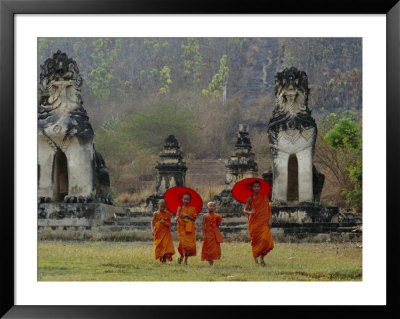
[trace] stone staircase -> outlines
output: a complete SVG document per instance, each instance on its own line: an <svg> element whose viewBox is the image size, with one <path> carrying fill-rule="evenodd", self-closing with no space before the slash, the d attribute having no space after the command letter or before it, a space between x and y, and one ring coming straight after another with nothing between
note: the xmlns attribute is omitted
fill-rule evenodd
<svg viewBox="0 0 400 319"><path fill-rule="evenodd" d="M116 213L113 218L104 222L104 225L99 227L99 230L104 231L125 231L148 232L152 231L150 225L153 213L147 212L140 212L127 208L125 213ZM230 234L243 231L247 232L247 217L240 214L232 214L228 216L223 216L223 222L220 228L222 234ZM196 221L197 235L200 236L201 232L202 214L200 214ZM172 222L171 225L171 231L176 233L176 223ZM174 217L172 214L172 220Z"/></svg>

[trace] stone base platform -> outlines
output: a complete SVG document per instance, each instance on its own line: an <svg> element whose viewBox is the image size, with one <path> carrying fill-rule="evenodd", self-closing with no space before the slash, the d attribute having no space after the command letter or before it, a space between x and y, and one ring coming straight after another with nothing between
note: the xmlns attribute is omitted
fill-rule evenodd
<svg viewBox="0 0 400 319"><path fill-rule="evenodd" d="M126 241L145 240L152 240L150 224L153 212L142 208L146 205L134 205L122 207L117 207L99 203L83 204L61 204L38 204L38 214L39 238L46 239L85 240L85 239ZM362 241L362 221L360 215L340 213L336 207L285 207L272 207L273 221L271 231L276 242L311 242L334 241ZM219 212L223 219L220 229L225 241L249 241L248 228L248 218L240 211ZM201 214L196 221L197 238L201 240ZM172 222L171 227L172 236L176 241L176 224Z"/></svg>
<svg viewBox="0 0 400 319"><path fill-rule="evenodd" d="M84 227L89 228L103 225L106 222L113 219L115 214L127 212L125 208L109 205L102 203L42 203L38 205L38 227Z"/></svg>
<svg viewBox="0 0 400 319"><path fill-rule="evenodd" d="M329 207L315 206L271 206L272 214L272 223L275 225L279 225L283 226L293 224L299 224L322 223L329 223L333 221L332 218L338 215L339 211L338 207L333 206Z"/></svg>

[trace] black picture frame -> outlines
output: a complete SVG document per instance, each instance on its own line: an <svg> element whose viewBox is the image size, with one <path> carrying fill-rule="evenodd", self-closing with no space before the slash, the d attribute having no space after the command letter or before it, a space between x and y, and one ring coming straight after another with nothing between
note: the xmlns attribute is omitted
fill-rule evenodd
<svg viewBox="0 0 400 319"><path fill-rule="evenodd" d="M2 186L1 199L1 248L1 303L0 314L6 318L142 318L174 317L186 315L193 317L224 317L228 315L249 316L257 316L262 312L269 316L294 315L298 317L328 315L350 317L366 315L393 317L400 315L396 294L399 284L399 273L397 269L396 252L399 240L395 234L399 220L396 200L397 182L399 175L398 165L400 158L398 139L400 135L400 73L399 59L400 55L400 3L396 0L389 1L377 0L364 1L360 0L294 1L266 1L259 3L252 1L241 3L218 2L209 0L194 2L186 1L138 0L134 1L120 0L54 0L50 1L32 0L0 0L0 60L1 64L0 73L0 178ZM122 14L130 14L252 14L386 14L387 22L386 36L387 42L387 75L386 162L386 172L376 172L387 176L386 214L387 220L387 306L364 306L350 307L346 306L319 306L312 309L308 306L272 307L233 307L187 306L45 306L16 306L14 302L14 208L14 133L14 107L14 18L16 14ZM377 111L384 106L378 105Z"/></svg>

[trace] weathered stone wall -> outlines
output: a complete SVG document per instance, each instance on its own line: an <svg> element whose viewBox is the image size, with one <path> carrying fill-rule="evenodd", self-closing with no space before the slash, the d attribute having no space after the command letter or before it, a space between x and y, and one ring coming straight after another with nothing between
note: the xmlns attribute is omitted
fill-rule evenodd
<svg viewBox="0 0 400 319"><path fill-rule="evenodd" d="M103 225L108 221L113 220L116 213L123 213L127 211L125 208L108 205L101 203L42 203L38 205L38 227L94 227Z"/></svg>
<svg viewBox="0 0 400 319"><path fill-rule="evenodd" d="M104 240L111 237L126 240L152 240L150 224L153 212L138 205L134 206L116 207L98 203L84 204L53 204L40 204L38 208L38 220L39 232L45 229L58 231L63 228L81 235L74 236L81 240L85 239L84 232L88 230L94 232L99 240ZM336 207L324 208L319 211L314 207L300 207L282 208L272 207L273 220L272 233L277 242L315 241L317 242L329 240L351 240L360 241L362 237L361 226L361 217L357 215L339 213ZM223 212L219 206L217 210L222 216L223 220L220 229L226 241L249 241L247 218L242 212L243 207L240 203L235 211ZM201 213L196 221L198 241L201 237ZM171 229L174 238L176 239L176 224L172 222ZM131 234L131 238L124 235Z"/></svg>

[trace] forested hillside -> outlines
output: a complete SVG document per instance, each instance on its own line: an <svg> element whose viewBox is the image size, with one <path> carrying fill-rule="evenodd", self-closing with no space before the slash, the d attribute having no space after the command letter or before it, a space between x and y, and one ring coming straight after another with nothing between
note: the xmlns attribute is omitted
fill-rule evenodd
<svg viewBox="0 0 400 319"><path fill-rule="evenodd" d="M265 129L274 109L274 74L291 65L305 71L308 75L311 88L309 106L320 127L315 160L316 166L326 174L327 178L322 199L360 209L360 204L350 203L345 191L352 192L361 185L362 54L362 40L353 38L39 38L38 43L38 79L40 71L40 64L59 49L77 61L84 82L82 89L83 102L95 131L95 146L102 154L110 170L112 185L118 194L148 192L155 172L154 167L164 139L170 134L175 134L181 144L187 163L207 159L223 159L228 157L232 149L239 123L249 124L253 146L260 173L271 168L271 158ZM352 134L360 143L350 143L345 134Z"/></svg>

